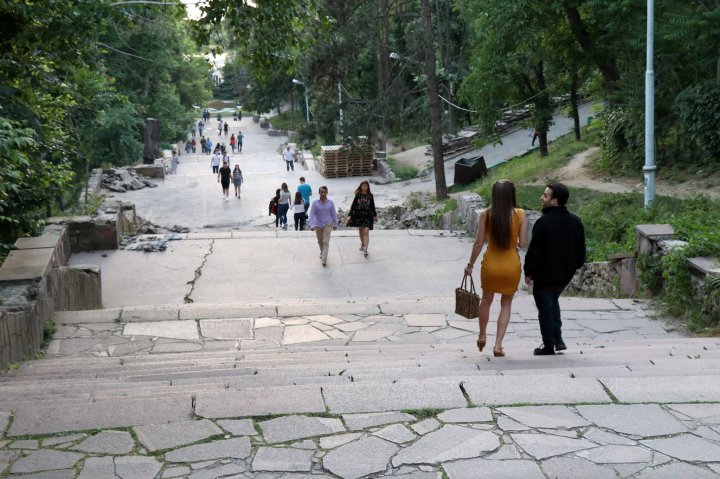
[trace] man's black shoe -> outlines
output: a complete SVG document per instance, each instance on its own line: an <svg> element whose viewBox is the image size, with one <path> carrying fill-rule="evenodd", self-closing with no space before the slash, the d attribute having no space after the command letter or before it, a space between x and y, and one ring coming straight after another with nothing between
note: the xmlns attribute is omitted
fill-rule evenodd
<svg viewBox="0 0 720 479"><path fill-rule="evenodd" d="M555 351L563 351L567 349L567 347L563 340L561 339L555 341Z"/></svg>
<svg viewBox="0 0 720 479"><path fill-rule="evenodd" d="M555 355L555 350L551 347L549 348L542 346L541 347L535 348L533 353L535 356L550 355Z"/></svg>

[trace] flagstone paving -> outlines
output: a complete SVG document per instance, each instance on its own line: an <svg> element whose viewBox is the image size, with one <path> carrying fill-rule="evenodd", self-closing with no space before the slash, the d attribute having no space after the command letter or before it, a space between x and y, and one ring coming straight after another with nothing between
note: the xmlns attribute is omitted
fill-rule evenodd
<svg viewBox="0 0 720 479"><path fill-rule="evenodd" d="M495 358L474 348L478 323L452 315L452 302L442 298L406 303L371 302L308 308L303 304L222 306L173 305L58 314L58 329L45 360L28 362L0 379L0 472L8 477L58 479L132 478L136 479L195 478L294 479L388 477L415 479L518 478L638 478L717 477L720 472L720 399L717 377L720 360L720 340L688 339L673 331L641 303L592 301L603 310L588 310L581 299L567 300L564 323L569 351L555 357L537 358L530 353L538 337L537 322L526 299L519 297L506 340L507 358ZM603 322L627 324L624 328L598 326Z"/></svg>

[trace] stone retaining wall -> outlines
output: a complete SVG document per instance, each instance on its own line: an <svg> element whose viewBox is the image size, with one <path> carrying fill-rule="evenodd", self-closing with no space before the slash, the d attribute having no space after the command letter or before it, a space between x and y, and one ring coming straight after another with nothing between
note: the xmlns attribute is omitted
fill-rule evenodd
<svg viewBox="0 0 720 479"><path fill-rule="evenodd" d="M122 236L133 234L137 231L138 221L134 204L118 202L113 206L104 205L101 213L91 216L58 217L48 218L47 224L65 227L67 231L69 250L73 252L84 252L98 250L117 249Z"/></svg>
<svg viewBox="0 0 720 479"><path fill-rule="evenodd" d="M0 368L7 368L10 364L33 358L43 342L44 328L56 310L102 309L101 278L99 267L86 265L71 267L66 266L71 249L69 231L63 226L55 224L47 226L40 237L18 239L15 245L17 249L10 252L0 270Z"/></svg>

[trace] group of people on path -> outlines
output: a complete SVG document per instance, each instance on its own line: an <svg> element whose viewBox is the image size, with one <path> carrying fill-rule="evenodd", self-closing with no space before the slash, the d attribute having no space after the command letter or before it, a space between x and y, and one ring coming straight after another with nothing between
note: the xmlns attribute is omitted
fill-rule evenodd
<svg viewBox="0 0 720 479"><path fill-rule="evenodd" d="M584 264L586 255L584 227L580 219L568 211L566 205L569 198L569 189L561 183L554 183L547 186L540 198L543 214L534 225L531 240L525 256L524 272L526 285L533 285L533 296L537 308L543 344L533 351L534 355L552 355L567 348L562 337L562 324L559 303L560 294L571 280L576 270ZM517 248L526 248L528 221L523 209L517 208L515 186L511 181L499 180L492 187L491 206L481 212L476 237L468 264L463 271L467 275L472 275L475 263L487 241L488 247L482 259L480 273L482 293L479 309L479 334L476 344L481 352L487 343L487 326L489 321L490 307L496 293L501 295L496 335L493 351L494 357L504 357L505 353L502 344L510 319L513 298L518 288L521 272L520 259Z"/></svg>
<svg viewBox="0 0 720 479"><path fill-rule="evenodd" d="M302 231L308 226L310 230L315 232L320 250L320 259L324 267L327 263L331 233L338 228L337 210L333 201L328 198L328 186L323 186L318 189L319 198L311 202L312 188L306 182L302 176L294 196L284 181L269 203L269 215L276 215L275 226L286 230L288 223L288 213L292 208L295 230ZM360 250L368 258L369 232L377 219L377 213L373 196L370 190L370 186L368 180L363 180L355 191L355 196L349 211L347 219L347 226L359 228Z"/></svg>

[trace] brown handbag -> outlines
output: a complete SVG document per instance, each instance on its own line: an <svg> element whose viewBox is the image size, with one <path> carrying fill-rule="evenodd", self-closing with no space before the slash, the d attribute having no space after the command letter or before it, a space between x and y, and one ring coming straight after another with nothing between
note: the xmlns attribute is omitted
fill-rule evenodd
<svg viewBox="0 0 720 479"><path fill-rule="evenodd" d="M469 319L477 318L479 315L479 311L480 297L476 292L472 275L465 274L461 283L460 287L456 288L455 292L456 300L455 313ZM470 290L467 289L467 283L468 277L470 280Z"/></svg>

